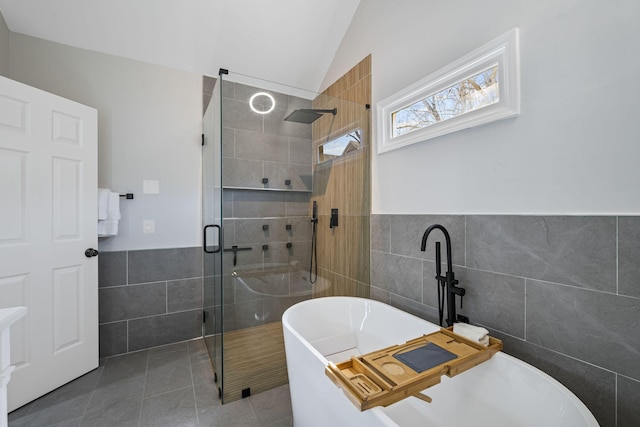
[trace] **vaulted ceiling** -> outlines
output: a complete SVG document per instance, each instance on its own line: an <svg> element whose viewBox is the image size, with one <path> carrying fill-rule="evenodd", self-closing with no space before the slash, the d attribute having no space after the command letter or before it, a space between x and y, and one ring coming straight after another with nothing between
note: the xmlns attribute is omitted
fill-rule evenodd
<svg viewBox="0 0 640 427"><path fill-rule="evenodd" d="M0 9L10 30L14 32L76 47L211 76L216 76L220 68L304 89L317 91L361 0L82 0L0 0Z"/></svg>

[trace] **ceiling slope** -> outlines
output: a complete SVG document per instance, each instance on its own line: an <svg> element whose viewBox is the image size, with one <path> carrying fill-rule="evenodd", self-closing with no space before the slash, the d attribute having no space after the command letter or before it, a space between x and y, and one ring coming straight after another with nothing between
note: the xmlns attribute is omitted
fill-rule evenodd
<svg viewBox="0 0 640 427"><path fill-rule="evenodd" d="M215 76L220 68L308 90L317 91L359 4L360 0L155 0L0 0L0 9L11 31L67 45L206 75Z"/></svg>

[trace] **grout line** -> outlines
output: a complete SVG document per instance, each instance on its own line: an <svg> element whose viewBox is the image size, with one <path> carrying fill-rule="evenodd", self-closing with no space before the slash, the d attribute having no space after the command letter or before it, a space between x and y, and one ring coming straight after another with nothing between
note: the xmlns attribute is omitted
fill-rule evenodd
<svg viewBox="0 0 640 427"><path fill-rule="evenodd" d="M452 265L470 270L492 274L500 276L510 277L515 278L526 280L531 280L545 284L548 284L572 288L585 291L597 292L597 293L623 297L623 298L640 299L640 297L630 295L622 294L618 294L615 292L583 287L576 285L569 284L549 281L544 279L538 279L524 276L520 276L507 273L504 273L487 270L471 267L466 267L456 264ZM402 255L390 254L393 255L409 258L413 258L408 256Z"/></svg>
<svg viewBox="0 0 640 427"><path fill-rule="evenodd" d="M388 223L389 225L388 242L387 249L388 253L391 253L392 245L392 232L391 234L392 226L391 220L390 218Z"/></svg>
<svg viewBox="0 0 640 427"><path fill-rule="evenodd" d="M171 313L164 313L152 314L147 316L130 318L126 319L119 320L101 323L98 325L105 325L131 321L134 320L148 319L160 316L175 315L173 314L186 313L196 311L201 311L201 307L196 307L194 308L188 309L170 312ZM218 277L216 276L207 276L210 277Z"/></svg>
<svg viewBox="0 0 640 427"><path fill-rule="evenodd" d="M614 425L617 426L618 424L618 375L616 372L615 378L615 382L614 401Z"/></svg>
<svg viewBox="0 0 640 427"><path fill-rule="evenodd" d="M189 364L191 379L191 384L194 400L194 405L196 416L197 425L200 425L199 415L196 392L195 390L195 386L193 370L193 364L191 358L191 350L189 344L187 344L187 352Z"/></svg>
<svg viewBox="0 0 640 427"><path fill-rule="evenodd" d="M467 215L464 215L464 266L466 267L468 266L467 257L467 249L468 244L467 239Z"/></svg>
<svg viewBox="0 0 640 427"><path fill-rule="evenodd" d="M491 330L498 332L501 334L541 349L558 355L593 367L604 371L608 372L617 376L622 376L633 380L633 378L628 377L605 367L596 364L565 353L559 351L551 348L545 347L537 343L531 341L527 341L522 338L482 323L477 324Z"/></svg>
<svg viewBox="0 0 640 427"><path fill-rule="evenodd" d="M136 424L140 427L142 418L142 410L145 399L147 380L149 365L149 352L147 348L146 353L147 351L147 357L145 373L144 380L143 391L142 391L140 407L138 420L138 424Z"/></svg>
<svg viewBox="0 0 640 427"><path fill-rule="evenodd" d="M149 282L144 282L127 285L118 285L102 287L98 288L101 290L104 290L116 288L131 287L146 285L159 284L165 282L165 283L170 282L174 282L200 279L204 276L192 276L194 277L181 278L165 280L161 280Z"/></svg>
<svg viewBox="0 0 640 427"><path fill-rule="evenodd" d="M89 398L85 406L83 413L80 418L80 424L88 412L87 411L91 403L92 403L95 392L98 387L106 366L106 359L108 358L105 358L104 366L102 366L102 369L95 383L95 385L91 391Z"/></svg>
<svg viewBox="0 0 640 427"><path fill-rule="evenodd" d="M620 217L616 216L616 294L620 295L619 290L619 218Z"/></svg>
<svg viewBox="0 0 640 427"><path fill-rule="evenodd" d="M253 399L250 398L256 395L253 395L246 398L249 407L253 413L254 419L259 422L260 420L258 416L258 414L254 408L252 403Z"/></svg>
<svg viewBox="0 0 640 427"><path fill-rule="evenodd" d="M390 253L378 250L371 250L372 254L374 252L382 254L389 255L396 257L404 258L408 259L421 261L425 262L429 262L435 264L435 260L425 259L427 258L420 258L409 255L398 254L396 253ZM475 270L480 271L485 271L480 269L466 267L463 265L453 262L452 265L454 267L458 267L462 268ZM492 273L496 274L498 275L509 276L511 275L488 271L485 272ZM446 260L441 262L446 265ZM518 276L510 276L513 277L520 277Z"/></svg>
<svg viewBox="0 0 640 427"><path fill-rule="evenodd" d="M425 305L424 293L425 281L425 277L424 273L425 269L424 259L421 264L421 272L420 270L421 277L420 290L421 300L421 304Z"/></svg>
<svg viewBox="0 0 640 427"><path fill-rule="evenodd" d="M533 279L529 278L527 280L534 280L541 283L546 284L571 288L588 292L593 292L601 294L614 296L616 297L627 298L636 300L640 300L640 297L622 294L618 294L614 292L577 286L577 285L559 283L546 280Z"/></svg>
<svg viewBox="0 0 640 427"><path fill-rule="evenodd" d="M524 282L524 327L523 332L525 342L527 339L527 279L525 277Z"/></svg>
<svg viewBox="0 0 640 427"><path fill-rule="evenodd" d="M237 152L236 145L236 133L237 133L235 128L229 128L232 129L233 141L233 157L236 158L236 150ZM222 137L220 142L221 144L222 146ZM235 93L234 94L234 100L235 98ZM235 92L235 88L234 87L234 92Z"/></svg>
<svg viewBox="0 0 640 427"><path fill-rule="evenodd" d="M634 378L627 375L626 375L616 372L616 374L618 377L622 377L628 380L630 380L635 382L640 383L640 379Z"/></svg>

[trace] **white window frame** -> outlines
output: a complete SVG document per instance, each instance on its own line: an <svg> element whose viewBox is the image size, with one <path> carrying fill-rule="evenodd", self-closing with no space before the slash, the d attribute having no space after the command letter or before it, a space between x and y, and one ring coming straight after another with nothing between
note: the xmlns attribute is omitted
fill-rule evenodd
<svg viewBox="0 0 640 427"><path fill-rule="evenodd" d="M515 28L473 51L463 57L378 103L377 108L378 154L483 124L520 115L519 29ZM393 137L392 116L396 112L496 65L498 66L498 79L499 101L495 103L399 136Z"/></svg>

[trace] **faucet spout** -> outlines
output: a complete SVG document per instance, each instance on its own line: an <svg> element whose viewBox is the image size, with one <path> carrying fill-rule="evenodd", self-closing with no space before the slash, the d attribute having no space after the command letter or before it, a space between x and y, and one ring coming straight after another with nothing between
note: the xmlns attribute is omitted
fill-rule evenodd
<svg viewBox="0 0 640 427"><path fill-rule="evenodd" d="M462 306L462 298L466 292L464 288L456 286L459 282L455 277L452 266L451 243L450 235L444 226L439 224L435 224L428 227L423 235L421 246L421 251L425 252L428 236L433 230L438 229L442 232L445 237L446 245L447 267L446 276L441 275L441 267L440 242L436 242L436 275L435 277L437 281L440 324L442 326L444 303L445 294L447 298L447 322L448 326L452 326L457 320L455 300L455 296L458 295L461 297L461 308ZM444 287L444 292L441 297L440 287Z"/></svg>
<svg viewBox="0 0 640 427"><path fill-rule="evenodd" d="M448 232L445 227L439 224L434 224L427 228L423 235L421 247L421 251L424 252L426 248L427 239L430 233L435 229L441 230L445 237L446 243L447 267L448 271L452 271L452 266L451 245L450 236Z"/></svg>

